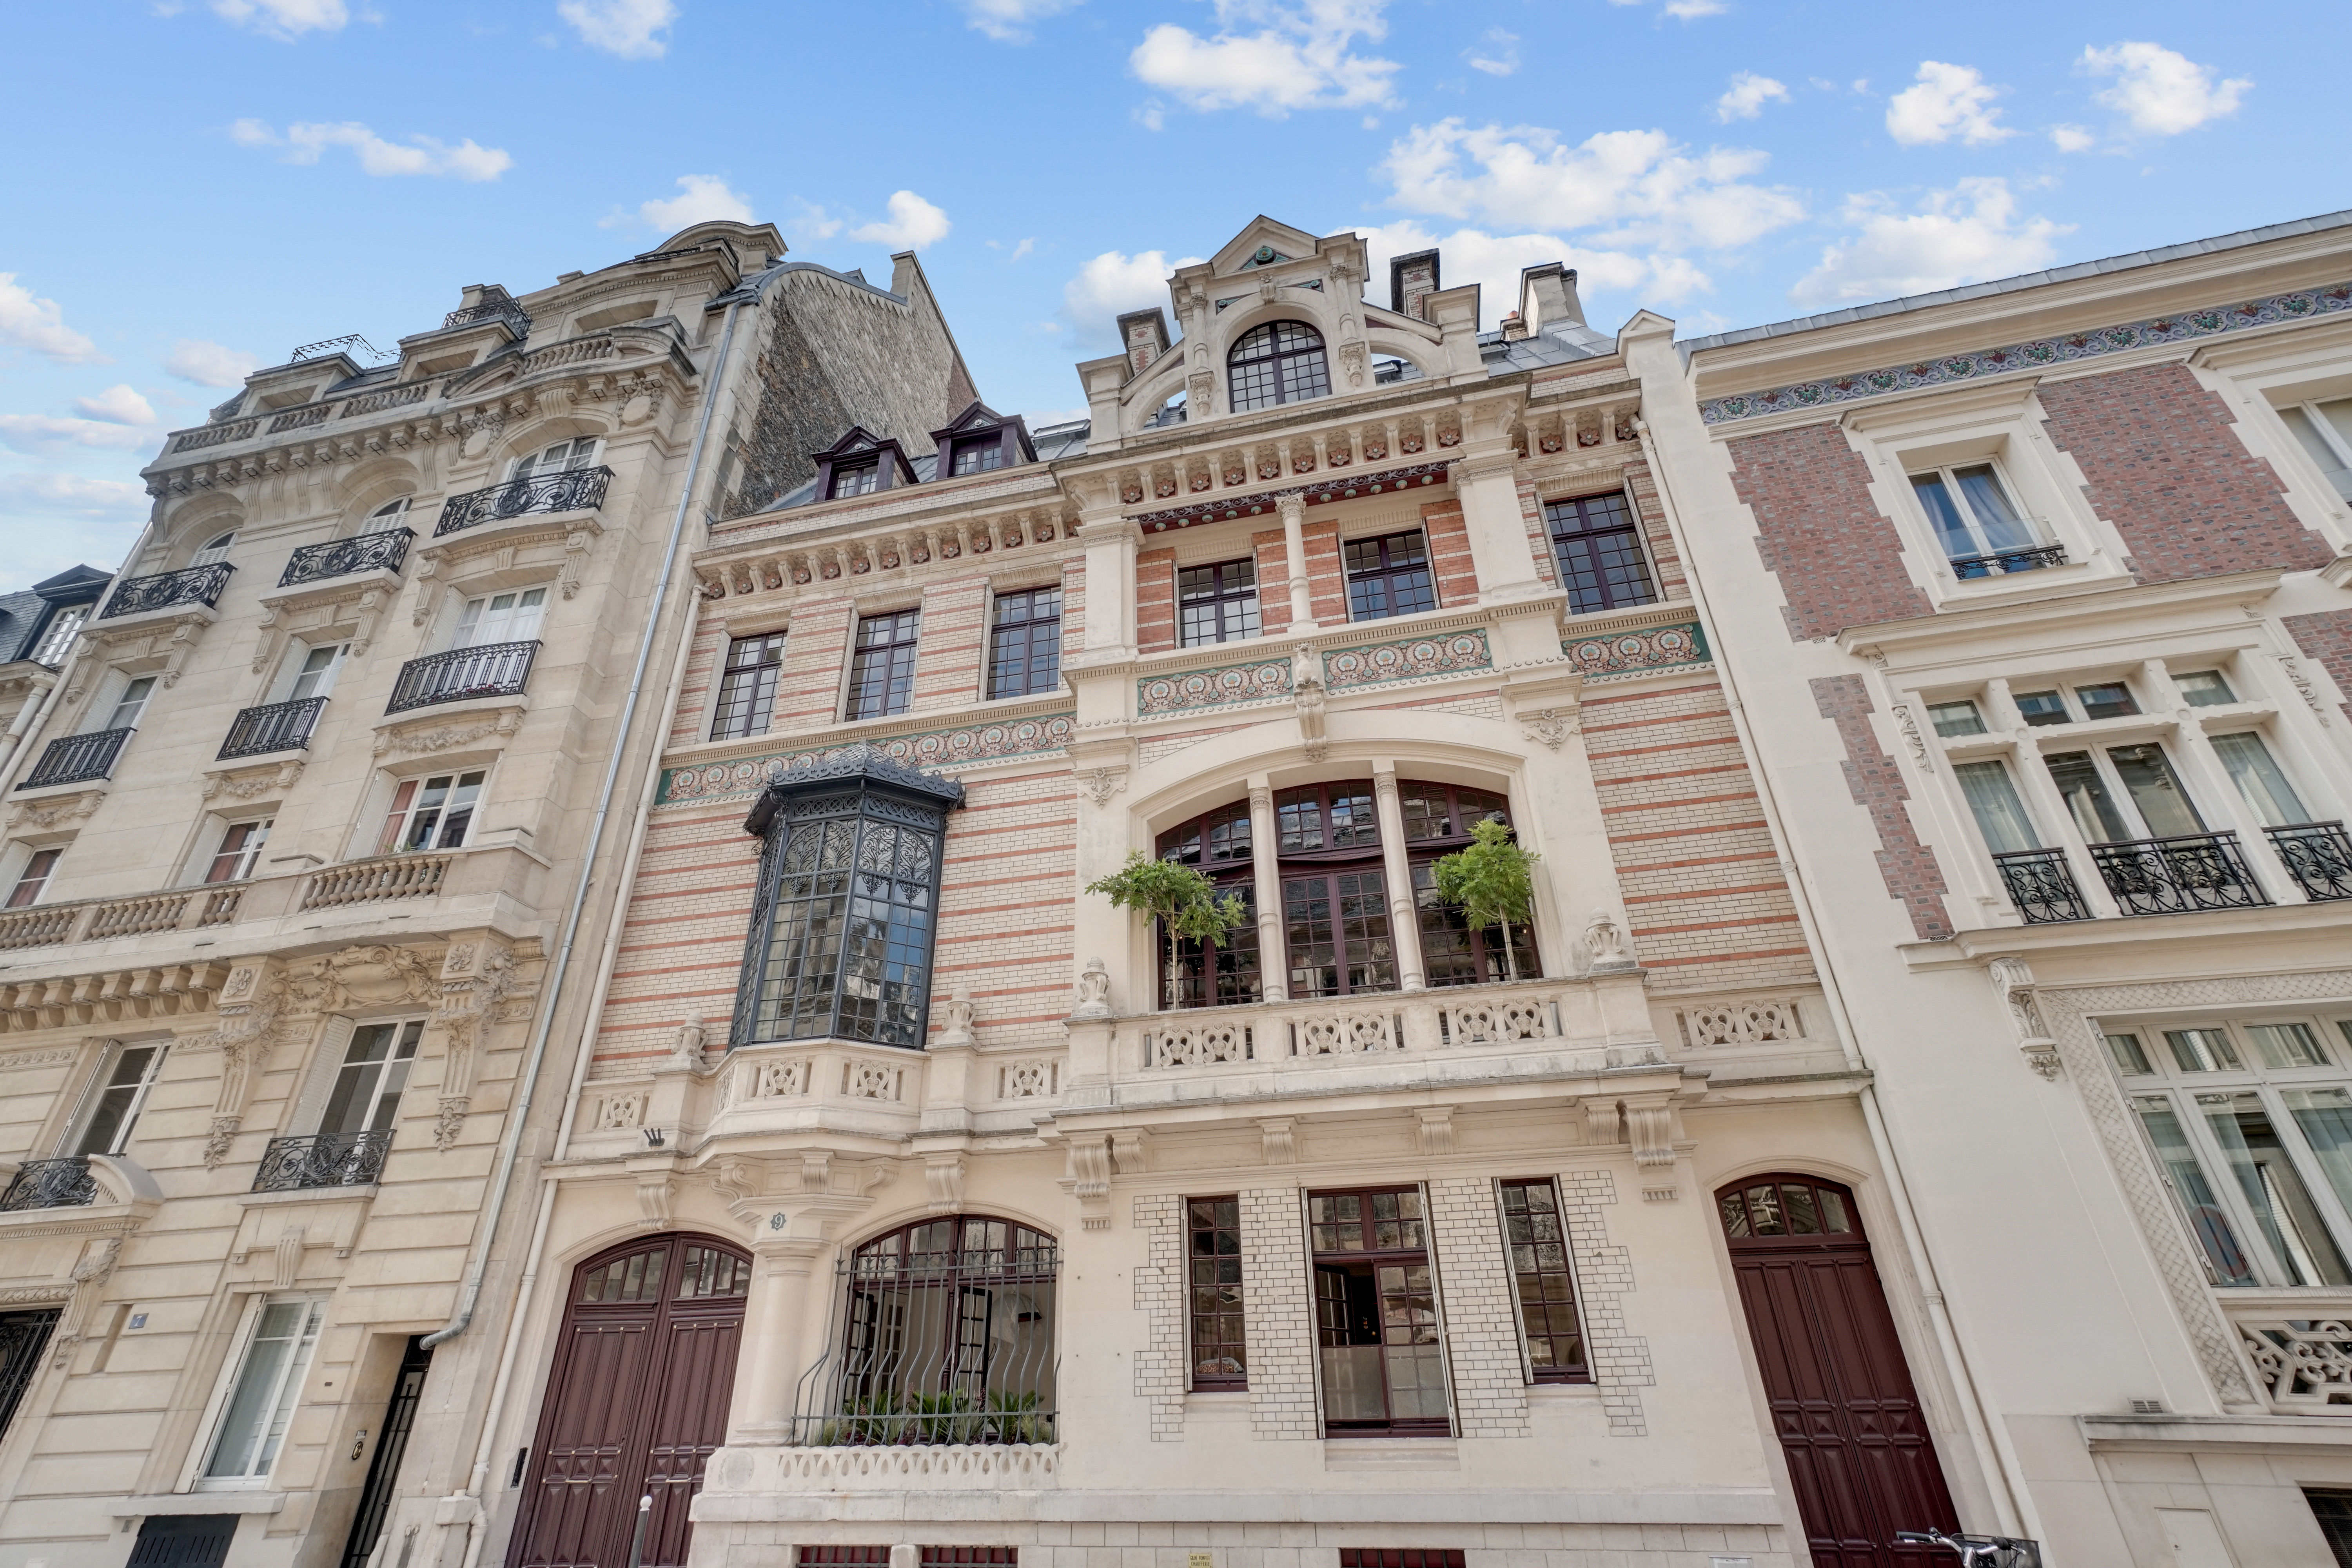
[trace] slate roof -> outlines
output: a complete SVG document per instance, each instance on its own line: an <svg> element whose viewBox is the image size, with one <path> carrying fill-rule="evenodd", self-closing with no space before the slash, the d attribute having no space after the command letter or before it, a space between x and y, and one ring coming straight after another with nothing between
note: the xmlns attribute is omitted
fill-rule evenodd
<svg viewBox="0 0 2352 1568"><path fill-rule="evenodd" d="M31 658L47 626L51 606L60 605L93 605L112 578L110 573L85 564L70 568L22 592L0 595L0 665Z"/></svg>

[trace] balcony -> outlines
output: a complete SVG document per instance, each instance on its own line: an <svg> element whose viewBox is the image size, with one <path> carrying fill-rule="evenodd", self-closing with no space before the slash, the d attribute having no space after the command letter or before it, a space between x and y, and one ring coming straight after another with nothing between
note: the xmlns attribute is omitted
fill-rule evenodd
<svg viewBox="0 0 2352 1568"><path fill-rule="evenodd" d="M2009 896L2027 924L2091 920L2093 913L2078 889L2063 850L2036 849L1996 854L1993 858Z"/></svg>
<svg viewBox="0 0 2352 1568"><path fill-rule="evenodd" d="M2340 821L2271 827L2264 830L2275 851L2306 898L2315 902L2352 899L2352 842Z"/></svg>
<svg viewBox="0 0 2352 1568"><path fill-rule="evenodd" d="M0 1192L0 1213L93 1205L97 1201L100 1190L86 1156L29 1161L19 1166L5 1192Z"/></svg>
<svg viewBox="0 0 2352 1568"><path fill-rule="evenodd" d="M444 503L433 534L436 539L485 523L530 514L593 510L601 505L614 471L602 465L520 479L448 498Z"/></svg>
<svg viewBox="0 0 2352 1568"><path fill-rule="evenodd" d="M2270 902L2248 869L2234 833L2223 832L2090 845L2093 859L2123 913L2135 916L2258 906Z"/></svg>
<svg viewBox="0 0 2352 1568"><path fill-rule="evenodd" d="M126 741L136 731L127 727L60 737L52 740L30 773L15 787L21 790L107 779Z"/></svg>
<svg viewBox="0 0 2352 1568"><path fill-rule="evenodd" d="M2275 1415L2352 1418L2352 1327L2348 1327L2340 1293L2272 1289L2222 1291L2223 1310L2238 1334L2270 1411Z"/></svg>
<svg viewBox="0 0 2352 1568"><path fill-rule="evenodd" d="M356 904L435 896L440 891L455 856L411 853L388 856L330 868L311 874L299 904L299 909L307 910Z"/></svg>
<svg viewBox="0 0 2352 1568"><path fill-rule="evenodd" d="M243 710L236 716L215 760L229 760L308 747L316 721L328 699L314 697Z"/></svg>
<svg viewBox="0 0 2352 1568"><path fill-rule="evenodd" d="M1956 576L1963 581L2034 570L2066 563L2063 545L2047 544L1953 558L1948 563Z"/></svg>
<svg viewBox="0 0 2352 1568"><path fill-rule="evenodd" d="M540 644L539 640L468 647L411 660L403 665L384 712L394 714L428 706L474 699L522 694Z"/></svg>
<svg viewBox="0 0 2352 1568"><path fill-rule="evenodd" d="M237 920L248 883L230 883L124 898L40 906L0 914L0 952L226 924Z"/></svg>
<svg viewBox="0 0 2352 1568"><path fill-rule="evenodd" d="M293 552L278 582L278 587L288 587L377 570L399 573L415 533L404 527L301 547Z"/></svg>
<svg viewBox="0 0 2352 1568"><path fill-rule="evenodd" d="M275 1138L270 1142L258 1166L252 1189L257 1193L367 1185L378 1183L394 1135L388 1128L347 1134Z"/></svg>
<svg viewBox="0 0 2352 1568"><path fill-rule="evenodd" d="M234 569L230 563L221 562L180 571L125 579L118 583L97 618L101 620L163 609L184 603L210 608L215 605Z"/></svg>

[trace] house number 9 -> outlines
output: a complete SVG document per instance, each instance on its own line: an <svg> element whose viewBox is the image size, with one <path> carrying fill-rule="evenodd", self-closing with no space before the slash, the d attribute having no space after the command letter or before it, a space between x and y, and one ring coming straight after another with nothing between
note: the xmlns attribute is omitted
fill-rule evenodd
<svg viewBox="0 0 2352 1568"><path fill-rule="evenodd" d="M772 1230L780 1231L785 1228L787 1222L786 1215L779 1212L772 1214L769 1224Z"/></svg>

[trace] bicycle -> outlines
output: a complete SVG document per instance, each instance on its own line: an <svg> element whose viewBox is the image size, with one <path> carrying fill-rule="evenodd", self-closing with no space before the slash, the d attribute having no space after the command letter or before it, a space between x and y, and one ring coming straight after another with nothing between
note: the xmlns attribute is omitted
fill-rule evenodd
<svg viewBox="0 0 2352 1568"><path fill-rule="evenodd" d="M1952 1534L1933 1529L1924 1531L1898 1531L1894 1539L1897 1544L1925 1544L1947 1547L1959 1556L1961 1568L2042 1568L2038 1542L2031 1540L1966 1534Z"/></svg>

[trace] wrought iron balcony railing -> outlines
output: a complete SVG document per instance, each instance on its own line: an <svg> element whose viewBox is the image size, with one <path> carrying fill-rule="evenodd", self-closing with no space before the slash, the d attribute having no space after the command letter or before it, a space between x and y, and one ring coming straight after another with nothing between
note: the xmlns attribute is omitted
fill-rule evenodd
<svg viewBox="0 0 2352 1568"><path fill-rule="evenodd" d="M324 697L312 697L239 710L217 755L219 761L296 749L306 749L319 716L328 700Z"/></svg>
<svg viewBox="0 0 2352 1568"><path fill-rule="evenodd" d="M445 501L434 532L436 538L490 521L529 514L596 509L601 505L614 471L600 465L515 480L449 498Z"/></svg>
<svg viewBox="0 0 2352 1568"><path fill-rule="evenodd" d="M2341 821L2268 827L2265 831L2278 855L2306 897L2314 901L2352 899L2352 843Z"/></svg>
<svg viewBox="0 0 2352 1568"><path fill-rule="evenodd" d="M2090 845L2093 859L2124 914L2150 914L2259 906L2269 902L2246 865L2234 833L2225 832Z"/></svg>
<svg viewBox="0 0 2352 1568"><path fill-rule="evenodd" d="M479 698L520 694L524 690L539 644L538 640L475 646L409 660L403 666L385 711L390 714L440 703Z"/></svg>
<svg viewBox="0 0 2352 1568"><path fill-rule="evenodd" d="M2044 848L1996 854L1993 858L2010 897L2027 923L2047 923L2091 919L2092 911L2083 898L2063 850Z"/></svg>
<svg viewBox="0 0 2352 1568"><path fill-rule="evenodd" d="M253 1192L276 1192L312 1188L373 1184L379 1182L394 1133L389 1128L347 1134L272 1138L257 1170Z"/></svg>
<svg viewBox="0 0 2352 1568"><path fill-rule="evenodd" d="M0 1212L16 1212L94 1205L99 1192L86 1156L75 1156L25 1162L5 1191L0 1193Z"/></svg>
<svg viewBox="0 0 2352 1568"><path fill-rule="evenodd" d="M528 335L530 319L519 304L502 289L487 292L484 299L477 305L448 312L445 317L444 331L502 319L509 321L519 337Z"/></svg>
<svg viewBox="0 0 2352 1568"><path fill-rule="evenodd" d="M108 778L125 742L135 731L131 727L59 737L51 741L30 773L15 787L24 789Z"/></svg>
<svg viewBox="0 0 2352 1568"><path fill-rule="evenodd" d="M2018 573L2064 563L2067 556L2062 544L2047 544L1953 558L1948 563L1956 575L1963 580Z"/></svg>
<svg viewBox="0 0 2352 1568"><path fill-rule="evenodd" d="M176 604L195 604L208 607L215 605L235 568L227 562L220 562L177 571L125 579L119 582L97 618L104 619L167 607Z"/></svg>
<svg viewBox="0 0 2352 1568"><path fill-rule="evenodd" d="M403 527L302 547L293 552L278 584L286 587L379 569L399 573L415 532Z"/></svg>

